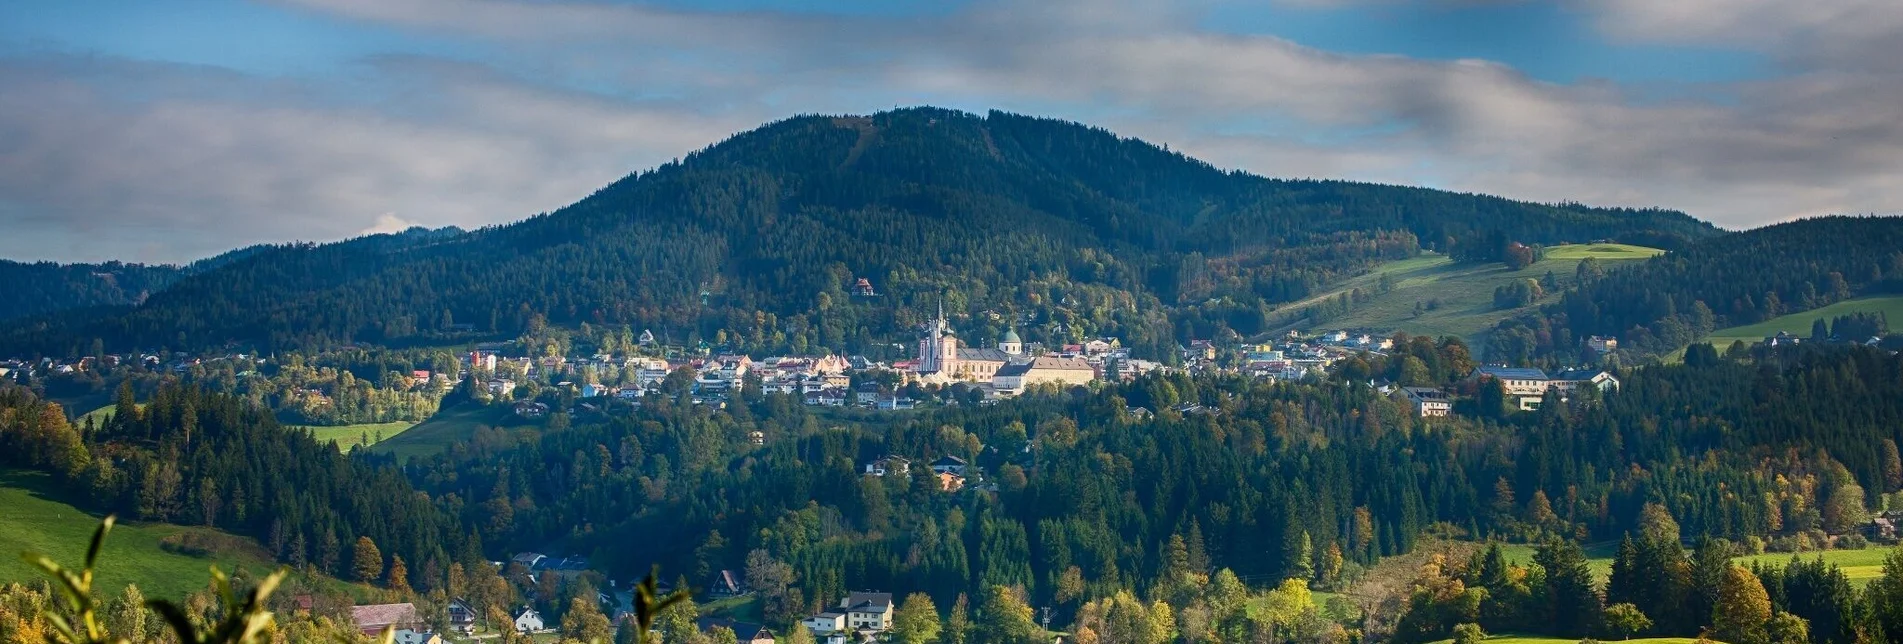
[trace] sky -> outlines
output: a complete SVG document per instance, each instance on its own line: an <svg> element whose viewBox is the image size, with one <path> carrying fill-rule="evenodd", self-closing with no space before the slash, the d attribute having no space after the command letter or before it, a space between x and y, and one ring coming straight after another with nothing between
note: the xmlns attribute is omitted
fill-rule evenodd
<svg viewBox="0 0 1903 644"><path fill-rule="evenodd" d="M1820 214L1903 212L1903 15L1890 0L1034 0L657 0L643 3L602 0L38 0L0 3L0 257L14 260L184 262L250 244L334 240L417 225L479 227L555 210L620 177L664 163L763 123L800 114L862 113L925 104L982 112L995 109L1081 121L1264 176L1349 179L1487 193L1534 201L1673 208L1734 230Z"/></svg>

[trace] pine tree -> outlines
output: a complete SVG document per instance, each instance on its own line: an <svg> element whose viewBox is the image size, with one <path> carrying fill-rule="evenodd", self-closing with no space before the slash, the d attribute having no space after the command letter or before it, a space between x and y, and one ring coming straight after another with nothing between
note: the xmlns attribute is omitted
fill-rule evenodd
<svg viewBox="0 0 1903 644"><path fill-rule="evenodd" d="M405 594L413 592L409 584L407 567L401 557L397 555L392 555L386 587L394 591Z"/></svg>
<svg viewBox="0 0 1903 644"><path fill-rule="evenodd" d="M950 613L947 617L941 639L944 644L965 644L971 632L972 624L970 618L968 596L962 592L957 595Z"/></svg>

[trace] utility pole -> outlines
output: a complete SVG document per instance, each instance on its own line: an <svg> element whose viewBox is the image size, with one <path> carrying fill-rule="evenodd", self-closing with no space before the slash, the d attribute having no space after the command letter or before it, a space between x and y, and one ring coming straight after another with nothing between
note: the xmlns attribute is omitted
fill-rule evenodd
<svg viewBox="0 0 1903 644"><path fill-rule="evenodd" d="M1048 632L1050 623L1050 607L1047 606L1040 609L1042 614L1041 621L1043 629Z"/></svg>

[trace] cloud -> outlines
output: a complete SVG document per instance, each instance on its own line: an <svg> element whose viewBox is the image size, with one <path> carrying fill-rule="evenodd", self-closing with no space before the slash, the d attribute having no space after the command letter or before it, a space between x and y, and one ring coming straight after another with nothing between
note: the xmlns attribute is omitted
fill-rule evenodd
<svg viewBox="0 0 1903 644"><path fill-rule="evenodd" d="M1809 15L1763 0L1608 1L1584 7L1604 32L1623 39L1757 48L1784 62L1787 72L1773 78L1682 87L1668 100L1604 82L1565 85L1541 82L1497 62L1335 54L1272 37L1212 33L1198 27L1195 8L1130 0L1057 0L1021 5L987 0L932 19L674 10L621 4L496 0L283 0L305 10L441 38L477 40L496 52L468 60L386 56L358 62L346 74L261 77L208 68L54 56L0 58L0 221L26 233L0 241L0 256L186 260L250 242L341 238L391 224L484 225L559 207L630 171L651 166L762 122L796 113L865 111L928 102L972 109L998 108L1081 120L1161 143L1222 165L1274 176L1325 177L1425 185L1535 200L1678 208L1732 227L1829 212L1895 212L1903 192L1903 87L1882 62L1821 41L1828 35L1884 51L1897 21L1856 0ZM1782 20L1795 26L1757 43L1748 34ZM1703 23L1689 5L1734 12Z"/></svg>
<svg viewBox="0 0 1903 644"><path fill-rule="evenodd" d="M369 227L359 231L357 235L361 236L368 235L398 233L419 226L419 223L401 218L392 213L385 213L377 216L375 223Z"/></svg>

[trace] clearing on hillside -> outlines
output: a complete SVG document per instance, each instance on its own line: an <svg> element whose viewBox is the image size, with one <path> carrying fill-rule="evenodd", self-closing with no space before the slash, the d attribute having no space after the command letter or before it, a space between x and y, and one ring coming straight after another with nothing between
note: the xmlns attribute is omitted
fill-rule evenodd
<svg viewBox="0 0 1903 644"><path fill-rule="evenodd" d="M1405 332L1414 335L1459 336L1472 342L1498 322L1558 296L1553 292L1528 307L1501 309L1494 307L1494 289L1517 280L1539 280L1550 272L1564 287L1573 281L1579 263L1589 257L1609 268L1662 254L1664 250L1621 244L1575 244L1547 248L1541 261L1516 272L1497 262L1481 264L1456 263L1442 254L1424 253L1418 257L1384 263L1359 276L1345 281L1327 292L1279 309L1278 314L1292 313L1358 289L1370 297L1352 307L1348 313L1315 324L1301 318L1284 324L1281 329L1331 328ZM1392 289L1386 293L1375 293L1382 276L1387 275ZM1423 310L1415 315L1417 302Z"/></svg>
<svg viewBox="0 0 1903 644"><path fill-rule="evenodd" d="M1883 313L1889 321L1893 332L1903 323L1903 295L1887 295L1849 299L1816 309L1782 316L1754 324L1720 329L1698 342L1710 343L1722 353L1732 342L1741 341L1748 345L1759 342L1782 331L1807 339L1810 335L1813 323L1820 318L1825 320L1854 313ZM1674 359L1682 356L1682 350L1674 355Z"/></svg>
<svg viewBox="0 0 1903 644"><path fill-rule="evenodd" d="M451 443L469 439L479 426L499 426L509 413L506 408L465 404L440 410L433 417L394 436L386 435L386 439L372 448L376 452L396 455L401 461L416 456L429 456L440 452Z"/></svg>
<svg viewBox="0 0 1903 644"><path fill-rule="evenodd" d="M339 426L317 426L299 427L311 431L314 438L320 442L335 442L341 451L347 452L360 445L373 445L396 437L419 424L406 421L396 421L383 423L368 423Z"/></svg>
<svg viewBox="0 0 1903 644"><path fill-rule="evenodd" d="M117 594L129 583L136 583L147 597L182 600L188 593L206 588L209 581L208 566L215 564L229 572L237 567L258 575L276 568L266 552L252 541L210 529L161 524L121 522L110 532L101 555L96 587L104 593ZM26 582L43 578L44 574L21 559L20 553L29 552L46 555L63 565L76 566L82 562L88 543L103 516L89 513L62 501L58 486L47 473L0 468L0 582ZM205 558L163 550L161 540L180 534L196 534L221 547Z"/></svg>

